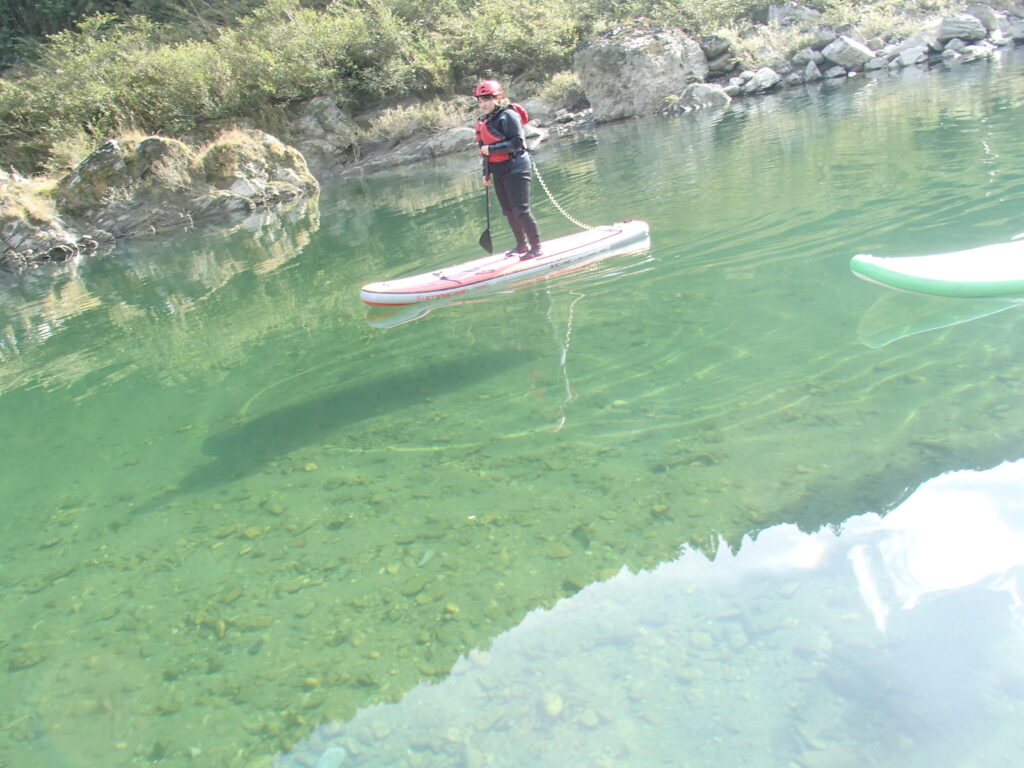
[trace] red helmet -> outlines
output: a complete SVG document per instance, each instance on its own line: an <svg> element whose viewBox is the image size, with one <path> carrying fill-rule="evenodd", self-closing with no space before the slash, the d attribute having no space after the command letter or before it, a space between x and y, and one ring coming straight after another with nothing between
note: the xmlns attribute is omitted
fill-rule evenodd
<svg viewBox="0 0 1024 768"><path fill-rule="evenodd" d="M483 80L475 86L473 95L476 97L490 95L499 98L503 96L502 88L500 84L497 80Z"/></svg>

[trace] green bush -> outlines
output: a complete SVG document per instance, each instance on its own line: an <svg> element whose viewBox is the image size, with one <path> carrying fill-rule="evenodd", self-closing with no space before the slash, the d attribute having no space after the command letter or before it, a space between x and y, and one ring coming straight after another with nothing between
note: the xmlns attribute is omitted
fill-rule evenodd
<svg viewBox="0 0 1024 768"><path fill-rule="evenodd" d="M523 76L527 79L540 80L547 73L565 68L579 42L580 31L569 2L561 0L483 0L463 13L451 15L440 22L437 32L438 44L445 51L450 62L454 82L462 84L486 72Z"/></svg>
<svg viewBox="0 0 1024 768"><path fill-rule="evenodd" d="M714 33L721 27L725 27L742 20L764 20L770 0L582 0L579 6L579 15L590 26L598 29L612 25L641 19L653 25L676 25L692 35L702 35Z"/></svg>
<svg viewBox="0 0 1024 768"><path fill-rule="evenodd" d="M114 3L91 0L0 0L0 28L8 32L12 37L39 36L53 34L71 26L75 20L93 13L109 10Z"/></svg>
<svg viewBox="0 0 1024 768"><path fill-rule="evenodd" d="M46 30L44 19L69 17L86 10L104 10L46 38L31 61L22 62L16 79L0 79L0 163L26 171L59 170L105 138L129 129L172 136L208 133L212 126L235 120L272 131L287 104L328 92L351 110L412 95L427 100L466 92L481 75L541 83L550 73L567 71L580 41L622 22L678 26L694 36L730 29L734 40L747 21L764 12L766 0L432 0L210 0L198 5L188 0L36 0L32 3L0 0L0 43L16 29ZM914 6L914 0L815 0L832 20L867 21L873 31ZM573 83L552 78L544 88L563 91L568 101ZM918 5L933 10L948 0L917 0Z"/></svg>
<svg viewBox="0 0 1024 768"><path fill-rule="evenodd" d="M5 162L34 169L62 164L67 158L51 156L50 148L84 134L99 139L129 128L175 136L192 130L209 120L259 115L266 107L308 98L336 83L349 81L354 89L364 88L375 96L405 86L394 67L373 68L372 75L359 80L360 70L374 67L372 53L388 30L376 29L361 12L323 13L301 8L292 0L273 0L236 27L225 30L216 41L160 42L157 25L139 16L118 25L110 14L90 17L76 28L50 37L29 77L16 82L0 81L0 138Z"/></svg>
<svg viewBox="0 0 1024 768"><path fill-rule="evenodd" d="M463 105L458 104L456 100L435 99L424 103L408 106L399 106L385 109L374 117L363 131L363 139L372 142L388 140L395 143L413 136L452 128L466 124L469 115Z"/></svg>
<svg viewBox="0 0 1024 768"><path fill-rule="evenodd" d="M567 70L553 75L542 83L536 94L540 99L549 104L572 111L576 111L585 108L588 104L585 92L575 71Z"/></svg>
<svg viewBox="0 0 1024 768"><path fill-rule="evenodd" d="M211 32L262 5L265 0L222 0L218 2L197 4L188 0L169 1L165 0L0 0L0 31L11 39L24 38L39 38L73 28L77 22L88 16L100 13L110 14L123 20L133 16L143 16L154 22L190 28L192 34L204 29Z"/></svg>

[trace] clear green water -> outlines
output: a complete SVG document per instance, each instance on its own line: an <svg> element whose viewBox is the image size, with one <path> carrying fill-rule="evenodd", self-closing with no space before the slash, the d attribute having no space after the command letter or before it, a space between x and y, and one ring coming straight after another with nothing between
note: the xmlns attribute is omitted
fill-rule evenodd
<svg viewBox="0 0 1024 768"><path fill-rule="evenodd" d="M1024 230L1024 60L826 85L822 90L736 103L727 113L625 123L538 153L545 177L567 209L591 224L632 216L651 223L651 251L457 305L387 328L357 300L361 283L475 257L484 208L472 157L324 187L318 207L255 220L229 233L185 234L137 244L67 272L8 280L0 290L0 510L0 766L310 766L331 746L347 766L1008 766L1020 764L1024 688L1019 601L1022 476L1017 465L925 482L949 471L990 468L1024 456L1024 364L1018 351L1024 316L1013 303L931 299L892 293L852 278L846 264L853 253L922 254L1008 241ZM572 229L549 205L536 205L545 234Z"/></svg>

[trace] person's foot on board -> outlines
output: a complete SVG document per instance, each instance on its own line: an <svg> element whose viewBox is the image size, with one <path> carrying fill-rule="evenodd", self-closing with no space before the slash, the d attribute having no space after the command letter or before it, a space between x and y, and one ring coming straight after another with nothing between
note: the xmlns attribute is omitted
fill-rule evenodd
<svg viewBox="0 0 1024 768"><path fill-rule="evenodd" d="M525 260L539 257L543 255L541 246L537 245L532 247L527 251L520 255L520 260Z"/></svg>
<svg viewBox="0 0 1024 768"><path fill-rule="evenodd" d="M504 254L508 257L517 256L521 259L526 258L525 254L529 252L528 246L524 245L520 245Z"/></svg>

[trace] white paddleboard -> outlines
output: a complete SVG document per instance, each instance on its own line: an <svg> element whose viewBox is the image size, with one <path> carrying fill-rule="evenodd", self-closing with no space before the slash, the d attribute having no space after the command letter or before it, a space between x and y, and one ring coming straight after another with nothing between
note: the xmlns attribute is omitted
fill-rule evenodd
<svg viewBox="0 0 1024 768"><path fill-rule="evenodd" d="M582 262L588 262L624 253L632 253L649 247L649 227L644 221L626 221L607 226L602 226L547 241L542 244L542 255L528 260L520 260L518 256L491 255L461 264L409 277L367 284L361 289L360 296L363 302L373 305L405 305L460 295L476 289L513 282L520 282L535 276Z"/></svg>

